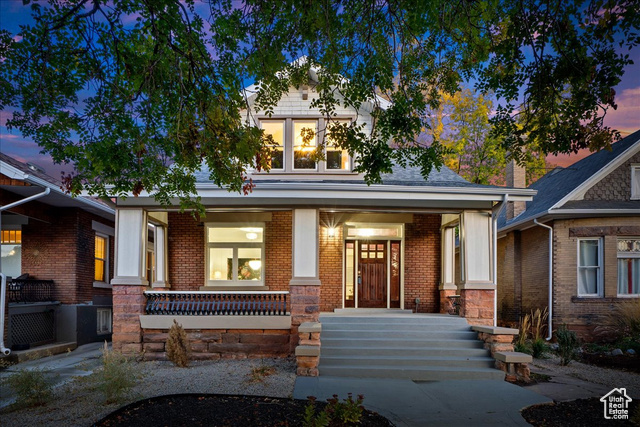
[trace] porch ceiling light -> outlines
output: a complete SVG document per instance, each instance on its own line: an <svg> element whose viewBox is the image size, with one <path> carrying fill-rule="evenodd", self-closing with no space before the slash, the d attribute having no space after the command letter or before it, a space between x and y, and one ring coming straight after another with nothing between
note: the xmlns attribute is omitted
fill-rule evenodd
<svg viewBox="0 0 640 427"><path fill-rule="evenodd" d="M257 239L258 235L257 233L253 232L249 232L247 233L246 234L246 238L249 240L253 240Z"/></svg>
<svg viewBox="0 0 640 427"><path fill-rule="evenodd" d="M250 260L249 262L249 266L253 271L257 270L261 268L261 260Z"/></svg>

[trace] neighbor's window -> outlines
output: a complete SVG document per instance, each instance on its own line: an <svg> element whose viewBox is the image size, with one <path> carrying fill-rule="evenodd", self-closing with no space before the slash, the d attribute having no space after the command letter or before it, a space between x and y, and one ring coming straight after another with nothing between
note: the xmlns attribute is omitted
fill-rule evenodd
<svg viewBox="0 0 640 427"><path fill-rule="evenodd" d="M578 239L578 296L602 296L602 274L601 270L602 258L601 239Z"/></svg>
<svg viewBox="0 0 640 427"><path fill-rule="evenodd" d="M631 199L640 199L640 165L631 165Z"/></svg>
<svg viewBox="0 0 640 427"><path fill-rule="evenodd" d="M97 308L97 334L107 334L111 333L112 329L112 310L109 308Z"/></svg>
<svg viewBox="0 0 640 427"><path fill-rule="evenodd" d="M273 144L268 145L273 150L270 161L271 170L279 170L284 169L284 152L285 142L284 138L285 132L285 122L281 120L279 121L260 121L265 134L270 135L273 139Z"/></svg>
<svg viewBox="0 0 640 427"><path fill-rule="evenodd" d="M350 160L348 151L337 147L334 140L330 136L327 138L326 151L326 170L350 170ZM332 121L332 124L342 125L349 124L349 121L342 120ZM329 126L329 135L331 132L331 126Z"/></svg>
<svg viewBox="0 0 640 427"><path fill-rule="evenodd" d="M316 163L312 158L317 146L316 142L317 138L317 120L309 121L297 120L293 122L294 134L293 142L294 158L293 169L316 169Z"/></svg>
<svg viewBox="0 0 640 427"><path fill-rule="evenodd" d="M263 275L264 255L264 224L253 224L240 227L236 226L223 226L216 224L206 225L207 259L207 284L212 285L243 284L248 285L262 285L264 281Z"/></svg>
<svg viewBox="0 0 640 427"><path fill-rule="evenodd" d="M99 282L107 282L107 266L108 238L109 237L97 234L95 236L95 250L94 254L95 262L95 266L94 281Z"/></svg>
<svg viewBox="0 0 640 427"><path fill-rule="evenodd" d="M640 238L619 238L617 245L618 273L618 295L640 295Z"/></svg>
<svg viewBox="0 0 640 427"><path fill-rule="evenodd" d="M14 278L21 275L21 251L22 241L21 230L2 230L0 243L1 261L1 272L10 277Z"/></svg>

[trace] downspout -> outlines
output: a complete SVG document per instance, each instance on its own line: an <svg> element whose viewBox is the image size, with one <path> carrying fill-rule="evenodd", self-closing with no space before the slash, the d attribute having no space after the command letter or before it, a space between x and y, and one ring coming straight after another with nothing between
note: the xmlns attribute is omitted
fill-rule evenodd
<svg viewBox="0 0 640 427"><path fill-rule="evenodd" d="M6 274L0 273L1 282L0 283L0 353L6 356L10 354L11 350L5 347L4 342L4 328L6 292ZM0 206L0 212L47 195L50 193L50 188L46 188L42 193L39 193L13 203L4 206ZM1 213L0 215L0 231L1 229ZM0 260L0 271L1 269L1 258Z"/></svg>
<svg viewBox="0 0 640 427"><path fill-rule="evenodd" d="M549 253L548 268L549 272L548 283L548 335L546 339L548 341L552 339L553 333L552 325L553 305L553 238L553 228L547 225L539 223L535 218L534 223L549 230Z"/></svg>
<svg viewBox="0 0 640 427"><path fill-rule="evenodd" d="M493 255L493 274L494 296L493 307L494 311L493 326L497 328L497 222L502 210L508 203L509 195L505 193L503 200L498 208L496 212L492 217L492 231L493 249L492 248Z"/></svg>

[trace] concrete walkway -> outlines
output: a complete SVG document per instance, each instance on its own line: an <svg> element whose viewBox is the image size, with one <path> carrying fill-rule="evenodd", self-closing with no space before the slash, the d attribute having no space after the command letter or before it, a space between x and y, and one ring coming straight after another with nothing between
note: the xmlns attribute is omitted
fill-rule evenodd
<svg viewBox="0 0 640 427"><path fill-rule="evenodd" d="M100 358L102 354L103 343L92 343L83 345L68 353L63 353L35 360L23 362L0 371L0 384L8 377L23 369L39 369L45 371L52 382L54 387L57 387L71 381L74 377L90 375L101 363ZM10 387L0 386L0 408L6 407L15 401L15 397Z"/></svg>
<svg viewBox="0 0 640 427"><path fill-rule="evenodd" d="M529 426L518 412L527 406L553 401L548 398L532 391L504 381L492 380L454 380L427 382L415 382L410 380L349 378L320 376L321 377L297 377L294 390L294 398L305 399L309 396L314 396L321 400L325 400L337 394L340 400L345 399L350 392L355 397L360 394L365 395L363 404L367 409L375 411L386 417L398 426Z"/></svg>
<svg viewBox="0 0 640 427"><path fill-rule="evenodd" d="M552 373L536 367L530 364L531 372L551 376L550 380L531 385L526 386L527 389L548 397L558 402L569 401L579 399L595 397L601 397L610 392L612 387L585 381L565 373L556 371Z"/></svg>

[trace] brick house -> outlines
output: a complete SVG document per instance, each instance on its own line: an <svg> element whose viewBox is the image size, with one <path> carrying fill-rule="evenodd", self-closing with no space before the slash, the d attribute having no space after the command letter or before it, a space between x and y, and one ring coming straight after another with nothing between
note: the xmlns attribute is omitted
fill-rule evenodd
<svg viewBox="0 0 640 427"><path fill-rule="evenodd" d="M499 318L506 322L513 322L532 309L550 307L553 329L565 324L586 338L591 337L598 326L610 324L608 319L618 304L635 303L640 295L640 130L612 145L612 149L599 151L564 169L556 168L528 188L539 191L532 201L511 203L499 219L498 254L498 302ZM512 167L507 172L509 186L524 187L524 170ZM552 233L551 258L549 254L550 233Z"/></svg>
<svg viewBox="0 0 640 427"><path fill-rule="evenodd" d="M112 302L110 279L113 275L114 257L114 208L99 200L84 197L72 198L62 191L59 182L47 175L36 166L20 162L4 154L0 154L0 204L3 208L1 218L1 272L7 276L5 345L17 350L49 343L69 343L70 346L111 339ZM7 206L35 195L44 193L47 188L49 193L36 199L6 209Z"/></svg>
<svg viewBox="0 0 640 427"><path fill-rule="evenodd" d="M313 71L308 87L291 89L269 115L259 110L252 115L252 123L273 136L276 145L270 173L251 173L256 188L247 196L227 192L210 181L206 169L197 174L197 189L208 215L195 220L191 213L181 213L179 207L162 207L148 194L116 199L116 252L114 284L114 347L126 353L144 352L146 358L163 358L167 331L175 318L189 331L194 358L242 357L290 354L298 339L297 328L304 321L317 320L319 312L340 309L410 310L425 313L439 313L449 309L449 295L460 295L460 314L475 324L494 324L495 254L495 220L506 194L517 202L530 200L535 191L470 184L446 167L431 173L426 181L416 169L394 168L381 185L365 185L362 175L353 172L354 158L328 141L325 161L312 161L300 139L301 129L310 127L320 139L329 125L318 109L310 108L315 94ZM371 127L373 109L387 107L388 102L380 98L362 106L359 111L348 108L337 109L334 120L349 122L355 119ZM456 228L460 234L462 265L454 264ZM246 89L250 106L254 100L253 87ZM460 284L453 281L457 273L461 277Z"/></svg>

